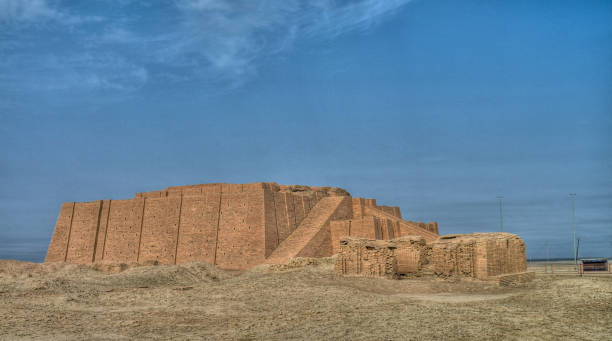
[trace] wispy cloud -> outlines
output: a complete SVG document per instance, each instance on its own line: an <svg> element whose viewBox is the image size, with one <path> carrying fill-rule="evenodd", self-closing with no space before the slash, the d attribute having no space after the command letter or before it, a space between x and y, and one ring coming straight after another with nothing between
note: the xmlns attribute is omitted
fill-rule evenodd
<svg viewBox="0 0 612 341"><path fill-rule="evenodd" d="M54 19L62 16L61 13L49 6L46 0L0 0L0 21L5 22L16 22Z"/></svg>
<svg viewBox="0 0 612 341"><path fill-rule="evenodd" d="M184 20L179 30L172 34L171 43L159 52L162 60L174 62L196 61L207 72L213 71L234 83L239 84L256 72L258 63L262 57L282 52L292 47L297 38L323 38L330 39L355 30L365 30L405 5L410 0L372 0L350 1L319 0L315 1L292 0L278 1L256 1L240 0L234 1L210 0L178 0L177 5L180 10Z"/></svg>
<svg viewBox="0 0 612 341"><path fill-rule="evenodd" d="M0 24L35 24L50 21L54 21L61 24L74 25L92 21L100 21L103 19L98 16L73 14L58 6L48 0L0 0Z"/></svg>
<svg viewBox="0 0 612 341"><path fill-rule="evenodd" d="M4 31L0 36L0 74L5 75L0 80L0 89L19 87L49 91L76 88L128 91L134 91L149 83L192 82L231 88L242 85L256 75L260 64L267 57L285 52L293 47L298 39L333 39L350 32L366 30L400 9L411 0L314 0L253 1L249 0L176 0L169 2L153 2L116 0L103 3L76 4L60 0L0 0L0 26Z"/></svg>

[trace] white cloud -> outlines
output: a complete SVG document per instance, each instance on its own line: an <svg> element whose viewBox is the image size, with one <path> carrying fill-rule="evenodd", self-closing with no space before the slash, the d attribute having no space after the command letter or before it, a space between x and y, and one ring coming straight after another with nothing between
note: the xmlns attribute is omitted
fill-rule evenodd
<svg viewBox="0 0 612 341"><path fill-rule="evenodd" d="M60 13L56 10L50 7L48 3L44 0L0 0L0 21L9 22L13 22L30 21L52 19L59 17Z"/></svg>
<svg viewBox="0 0 612 341"><path fill-rule="evenodd" d="M401 8L411 0L173 0L169 7L159 2L113 0L98 8L98 12L85 12L63 0L0 0L0 62L0 76L0 90L19 86L26 90L65 91L72 88L109 90L123 92L139 90L148 82L190 82L213 85L216 89L229 89L239 86L256 75L262 61L267 57L288 51L298 39L332 39L347 33L367 29ZM58 50L43 32L51 25L32 25L41 22L54 22L52 39L67 44ZM29 27L33 30L11 30L12 24L16 27ZM38 40L24 39L25 34Z"/></svg>
<svg viewBox="0 0 612 341"><path fill-rule="evenodd" d="M77 25L86 22L91 22L102 21L102 18L98 16L86 16L74 15L59 9L55 6L51 5L49 0L0 0L0 24L34 24L42 22L51 21L66 25Z"/></svg>
<svg viewBox="0 0 612 341"><path fill-rule="evenodd" d="M178 30L169 35L168 44L157 51L158 58L164 62L175 63L196 62L206 73L215 72L220 76L239 84L256 72L259 59L268 55L281 52L291 47L296 39L301 37L312 38L334 38L352 31L366 29L407 4L411 0L369 0L347 1L321 0L312 1L300 0L264 1L235 0L231 1L215 0L177 0L176 4L183 16L184 21Z"/></svg>

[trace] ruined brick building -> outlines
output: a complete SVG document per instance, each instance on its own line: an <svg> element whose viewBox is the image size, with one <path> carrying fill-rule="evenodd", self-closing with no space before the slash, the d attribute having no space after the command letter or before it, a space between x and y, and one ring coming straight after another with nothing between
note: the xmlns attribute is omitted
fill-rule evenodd
<svg viewBox="0 0 612 341"><path fill-rule="evenodd" d="M226 269L246 269L262 263L283 263L294 257L325 257L337 252L338 239L343 235L387 239L408 235L418 235L433 241L438 237L438 224L411 222L402 219L399 207L378 206L375 199L353 198L343 189L326 187L286 186L270 183L232 184L216 183L188 186L170 187L160 191L137 193L134 198L125 200L101 200L81 203L69 202L62 205L46 258L48 262L62 261L74 263L112 262L119 263L156 261L167 264L175 264L193 261L205 261Z"/></svg>
<svg viewBox="0 0 612 341"><path fill-rule="evenodd" d="M204 261L226 269L244 270L259 264L283 264L296 257L327 257L340 252L336 271L345 275L384 276L411 273L425 273L431 269L439 275L445 275L466 272L480 279L493 262L501 263L499 273L524 271L525 259L524 244L520 238L496 237L496 242L485 241L475 235L471 237L440 237L437 223L412 222L403 219L399 207L378 206L375 199L355 198L341 188L279 185L275 183L228 184L214 183L186 186L170 187L160 191L137 193L134 198L123 200L101 200L81 203L71 202L62 205L46 258L46 262L99 263L144 263L154 261L165 264L176 264L194 261ZM513 247L507 250L511 238ZM346 237L354 237L349 244ZM495 256L503 251L504 256Z"/></svg>

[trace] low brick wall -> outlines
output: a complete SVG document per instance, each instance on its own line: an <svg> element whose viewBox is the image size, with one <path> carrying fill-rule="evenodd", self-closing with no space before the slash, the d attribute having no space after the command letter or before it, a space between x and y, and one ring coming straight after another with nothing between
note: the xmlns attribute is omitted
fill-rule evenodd
<svg viewBox="0 0 612 341"><path fill-rule="evenodd" d="M397 278L398 274L397 269L397 261L394 254L395 246L393 242L382 240L377 240L352 237L343 237L340 241L340 250L334 265L334 275L339 276L353 276L374 277Z"/></svg>
<svg viewBox="0 0 612 341"><path fill-rule="evenodd" d="M501 285L519 285L533 280L535 273L525 272L526 264L524 243L520 237L509 233L477 233L469 234L443 236L428 244L422 236L408 236L390 240L380 240L352 237L344 237L340 239L338 256L335 263L334 275L395 278L402 276L436 276L446 278L455 277L473 278L483 280L496 281Z"/></svg>

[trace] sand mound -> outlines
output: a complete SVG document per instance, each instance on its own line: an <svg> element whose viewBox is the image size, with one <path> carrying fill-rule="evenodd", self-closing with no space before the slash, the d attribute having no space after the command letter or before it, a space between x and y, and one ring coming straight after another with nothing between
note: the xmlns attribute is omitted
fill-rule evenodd
<svg viewBox="0 0 612 341"><path fill-rule="evenodd" d="M251 274L273 272L281 272L300 269L306 269L315 271L317 270L330 271L333 267L334 262L337 255L331 256L333 257L320 258L298 257L291 259L288 264L264 264L256 266L246 272Z"/></svg>
<svg viewBox="0 0 612 341"><path fill-rule="evenodd" d="M180 285L191 285L197 283L215 282L232 276L231 273L221 270L210 264L201 262L197 262L175 265L104 264L80 265L65 263L32 263L1 260L0 265L0 279L4 284L5 290L25 291L30 290L62 291L71 292L87 290L100 291L114 290L124 288L141 288Z"/></svg>

